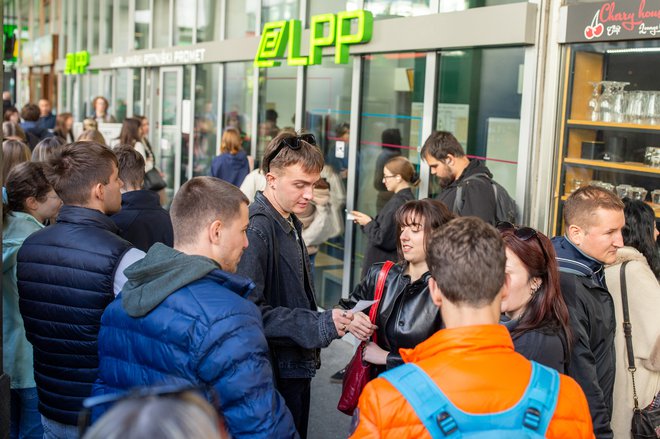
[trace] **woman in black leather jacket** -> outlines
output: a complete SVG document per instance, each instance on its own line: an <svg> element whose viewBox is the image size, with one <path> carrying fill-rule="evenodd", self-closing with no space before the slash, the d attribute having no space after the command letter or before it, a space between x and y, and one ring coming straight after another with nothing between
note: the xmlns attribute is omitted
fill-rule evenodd
<svg viewBox="0 0 660 439"><path fill-rule="evenodd" d="M433 304L428 289L428 280L430 276L426 262L426 242L431 233L451 220L453 215L444 204L435 200L426 199L409 201L398 209L395 216L398 233L397 246L401 261L393 266L389 271L380 303L372 306L379 306L375 324L377 328L377 343L370 343L365 350L364 360L387 369L404 364L399 354L399 348L412 348L442 328L442 321L437 306ZM350 309L360 300L373 300L377 278L384 263L376 263L369 268L366 275L353 291L349 299L340 301L340 307ZM356 313L348 330L361 340L366 340L374 329L365 313Z"/></svg>

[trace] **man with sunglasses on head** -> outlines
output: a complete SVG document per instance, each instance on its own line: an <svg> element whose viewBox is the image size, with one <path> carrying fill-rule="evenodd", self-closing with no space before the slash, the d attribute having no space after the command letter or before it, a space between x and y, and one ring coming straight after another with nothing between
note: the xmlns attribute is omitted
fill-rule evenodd
<svg viewBox="0 0 660 439"><path fill-rule="evenodd" d="M250 297L261 309L265 331L269 344L277 386L293 416L298 431L302 438L306 438L309 412L311 380L320 366L320 348L327 347L334 339L344 336L353 317L351 312L337 309L318 312L315 299L309 259L302 237L302 224L296 215L304 212L313 197L313 189L324 165L324 160L313 135L282 132L267 145L261 167L267 180L265 190L257 192L254 202L250 206L250 220L247 232L249 244L239 265L238 272L254 280L256 287Z"/></svg>
<svg viewBox="0 0 660 439"><path fill-rule="evenodd" d="M437 198L452 210L456 214L462 216L476 216L493 225L497 224L497 203L491 182L492 174L482 160L471 160L466 156L462 146L452 133L444 131L435 131L426 140L421 150L421 156L427 163L430 169L430 173L436 176L442 190ZM460 186L461 200L456 204L456 199Z"/></svg>
<svg viewBox="0 0 660 439"><path fill-rule="evenodd" d="M615 355L614 348L615 320L613 299L607 289L604 277L604 265L615 263L618 248L623 247L622 229L625 223L623 203L613 192L593 186L587 186L574 191L565 202L563 208L565 236L553 238L560 272L560 287L569 310L570 322L573 338L570 360L567 371L581 386L587 396L596 436L600 439L613 437L610 423L615 372Z"/></svg>

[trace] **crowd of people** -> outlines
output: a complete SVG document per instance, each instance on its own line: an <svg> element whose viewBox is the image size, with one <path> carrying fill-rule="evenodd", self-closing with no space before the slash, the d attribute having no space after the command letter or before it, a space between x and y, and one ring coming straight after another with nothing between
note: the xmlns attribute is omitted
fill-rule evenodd
<svg viewBox="0 0 660 439"><path fill-rule="evenodd" d="M416 200L411 189L419 181L411 161L397 154L383 158L380 182L391 193L374 218L354 210L353 221L366 232L369 248L361 279L349 296L331 309L319 310L314 287L313 260L319 244L340 226L331 210L333 175L313 134L284 130L274 133L259 163L260 184L250 198L237 187L251 175L240 130L231 127L222 134L222 152L213 163L213 176L195 177L183 184L165 211L157 188L145 188L148 172L154 168L154 154L146 138L145 118L126 118L115 148L90 136L73 142L68 112L40 123L48 107L22 110L23 126L7 119L2 130L14 133L3 141L3 348L5 371L11 378L11 437L307 438L312 379L321 365L320 350L349 333L366 344L360 354L371 375L354 412L350 438L442 437L455 431L490 433L491 437L608 438L629 436L634 400L623 328L623 308L630 309L639 407L657 400L660 387L660 324L655 316L660 308L660 260L654 211L643 202L621 199L606 189L588 185L573 192L563 204L565 235L551 239L535 229L500 220L490 172L483 162L468 158L451 132L434 132L420 152L443 189L438 199ZM96 99L93 122L109 120L106 100ZM382 297L369 308L357 311L358 302L373 300L383 272ZM31 148L30 137L40 137Z"/></svg>

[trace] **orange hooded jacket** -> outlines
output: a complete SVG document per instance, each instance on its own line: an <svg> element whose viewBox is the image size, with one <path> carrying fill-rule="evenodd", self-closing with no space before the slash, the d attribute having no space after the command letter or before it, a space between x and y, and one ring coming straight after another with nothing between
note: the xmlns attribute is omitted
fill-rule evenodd
<svg viewBox="0 0 660 439"><path fill-rule="evenodd" d="M521 355L515 352L512 340L507 329L501 325L482 325L440 330L430 338L413 349L400 349L404 361L417 364L431 377L449 399L461 410L476 414L493 413L508 409L519 401L528 385L531 374L531 363ZM378 378L368 384L361 396L354 422L356 429L350 437L354 439L360 438L423 439L431 437L404 397L386 379ZM558 402L546 435L547 439L568 438L573 439L594 438L591 418L585 395L577 383L568 376L561 375Z"/></svg>

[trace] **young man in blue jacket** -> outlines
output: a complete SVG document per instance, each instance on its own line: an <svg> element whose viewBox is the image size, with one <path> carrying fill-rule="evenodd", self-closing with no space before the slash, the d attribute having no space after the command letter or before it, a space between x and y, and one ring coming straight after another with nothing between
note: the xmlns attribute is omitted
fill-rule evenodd
<svg viewBox="0 0 660 439"><path fill-rule="evenodd" d="M216 408L224 415L230 435L235 438L288 438L297 437L292 417L274 386L267 344L258 308L245 298L255 287L251 280L234 274L243 251L247 248L248 200L238 188L213 177L196 177L184 184L174 198L170 211L174 232L174 249L157 242L144 258L124 271L128 279L121 293L103 314L99 336L99 374L93 393L99 395L120 392L136 387L160 384L189 384L215 390L220 404Z"/></svg>

